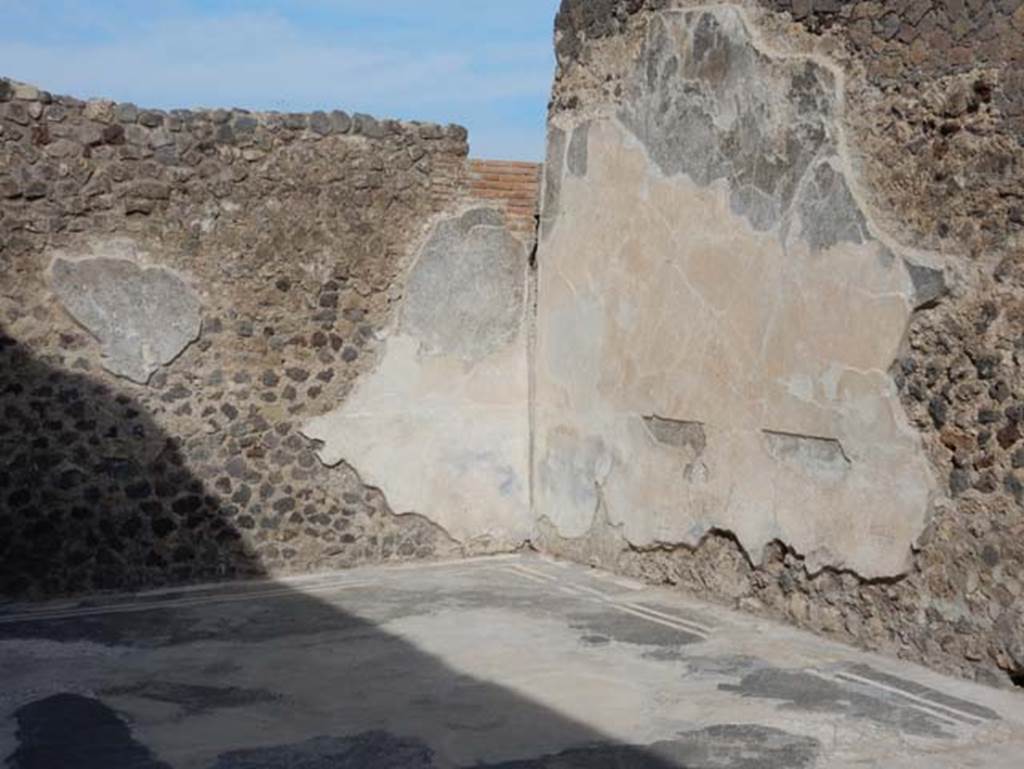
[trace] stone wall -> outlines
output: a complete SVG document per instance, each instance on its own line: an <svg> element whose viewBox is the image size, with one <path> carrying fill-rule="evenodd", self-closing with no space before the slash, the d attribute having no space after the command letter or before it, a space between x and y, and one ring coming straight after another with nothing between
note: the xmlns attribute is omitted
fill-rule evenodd
<svg viewBox="0 0 1024 769"><path fill-rule="evenodd" d="M465 129L385 120L340 112L280 115L223 110L166 112L51 95L30 86L0 79L0 595L32 596L327 569L367 562L446 556L518 546L528 534L528 513L493 537L485 521L466 543L420 513L432 500L389 502L390 489L366 484L359 473L382 474L372 458L333 454L306 437L311 421L338 408L379 365L402 310L416 255L446 232L457 249L471 235L493 245L505 271L514 270L532 245L510 236L499 215L469 194ZM514 294L497 323L492 348L514 343L523 303ZM436 274L409 290L422 310L418 321L430 335L432 291L446 290L445 276ZM479 226L450 231L468 209ZM416 409L416 386L407 379L409 406ZM487 495L486 479L477 478L472 494ZM469 297L464 322L481 306ZM522 284L524 269L503 279ZM417 347L405 359L415 366Z"/></svg>
<svg viewBox="0 0 1024 769"><path fill-rule="evenodd" d="M100 101L82 102L0 79L0 594L34 596L336 568L362 563L512 550L530 542L551 552L686 588L853 642L987 681L1024 680L1024 164L1021 0L915 2L564 0L555 26L558 60L536 261L532 259L535 167L467 161L465 130L333 112L283 115L220 110L159 112Z"/></svg>
<svg viewBox="0 0 1024 769"><path fill-rule="evenodd" d="M1021 220L1024 133L1020 109L1024 8L1011 2L748 2L709 5L669 0L564 0L555 29L558 59L542 214L534 448L539 541L546 549L644 577L674 583L859 644L988 681L1020 680L1024 675L1024 427L1024 224Z"/></svg>

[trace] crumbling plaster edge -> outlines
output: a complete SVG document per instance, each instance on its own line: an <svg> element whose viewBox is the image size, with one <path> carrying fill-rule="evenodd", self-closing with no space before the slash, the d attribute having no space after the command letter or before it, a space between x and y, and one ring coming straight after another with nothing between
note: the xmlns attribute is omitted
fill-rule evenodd
<svg viewBox="0 0 1024 769"><path fill-rule="evenodd" d="M335 462L326 462L322 453L323 441L310 436L305 430L311 422L327 416L341 407L363 383L378 373L385 360L388 342L401 333L408 279L422 259L426 248L437 227L444 222L458 219L475 210L486 209L505 217L501 207L493 203L468 198L463 199L423 220L416 235L409 243L407 252L400 261L398 273L401 277L401 290L390 296L394 309L387 325L376 336L382 345L373 362L359 377L339 401L308 417L299 427L299 432L310 445L318 462L330 472L346 465L367 489L380 493L392 517L421 520L443 535L464 557L471 557L479 553L498 554L519 552L531 546L529 539L495 549L485 545L479 549L473 546L478 538L457 539L442 525L428 516L413 510L399 512L395 511L386 492L384 479L373 478L367 479L352 460L341 458ZM533 261L537 247L536 231L532 245L506 226L505 231L521 244L527 267L527 274L524 278L524 303L519 322L519 332L505 347L512 347L529 341L534 330L535 313L532 303L535 297ZM529 494L532 490L532 463L527 469ZM527 359L528 374L532 373L532 354L528 352ZM532 447L532 429L529 437Z"/></svg>
<svg viewBox="0 0 1024 769"><path fill-rule="evenodd" d="M798 50L782 49L781 34L773 34L771 40L765 29L766 20L779 16L768 10L737 2L695 4L647 12L621 35L645 34L652 17L667 17L696 12L719 12L726 9L736 14L753 47L768 58L787 61L810 61L824 69L833 79L834 112L831 116L835 154L828 159L836 161L870 236L899 260L909 279L912 265L941 272L945 285L944 293L933 301L917 306L908 301L909 318L888 370L877 370L890 385L898 430L918 443L932 485L922 527L906 554L905 567L899 574L881 577L865 577L851 569L824 564L807 572L812 580L823 573L850 574L864 584L887 584L903 581L914 568L915 557L939 512L953 502L943 489L939 471L920 432L914 428L900 400L891 370L908 346L908 339L914 316L930 310L974 283L981 266L970 269L949 255L908 246L882 226L853 151L847 124L849 73L835 56L823 52L821 43L793 22L786 32L799 40ZM578 127L599 120L612 122L629 141L629 147L642 153L652 176L658 181L670 183L684 174L666 175L650 155L647 149L622 122L618 115L619 102L609 101L581 109L557 111L551 106L547 125L563 132L566 138L557 171L561 182L567 177L568 139ZM638 552L676 549L698 550L712 535L724 535L736 542L752 568L758 568L746 547L732 531L713 527L691 541L634 544L624 535L624 525L609 522L599 487L599 500L591 524L597 526L602 515L608 527L623 529L619 536L626 547ZM546 513L537 509L535 502L535 395L536 357L532 352L529 361L531 379L530 474L530 499L535 535L542 544L544 524L563 539L579 541L591 536L589 532L578 538L564 538ZM548 221L553 228L563 215L559 200L550 216L546 210L547 175L553 171L546 162L541 181L542 192L539 222ZM806 563L817 559L794 550L789 544L777 539L764 542L762 554L775 543ZM545 239L543 230L537 229L538 248ZM536 303L531 327L537 328ZM723 180L716 180L711 187L721 185Z"/></svg>

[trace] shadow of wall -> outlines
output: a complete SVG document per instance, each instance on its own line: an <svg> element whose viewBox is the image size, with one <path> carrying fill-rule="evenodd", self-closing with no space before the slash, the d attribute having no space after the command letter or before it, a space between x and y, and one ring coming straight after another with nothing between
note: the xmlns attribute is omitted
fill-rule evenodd
<svg viewBox="0 0 1024 769"><path fill-rule="evenodd" d="M394 515L381 491L365 487L351 467L328 468L317 462L311 443L297 432L296 419L269 420L265 415L271 373L241 369L232 375L232 389L185 381L181 373L146 390L144 395L163 409L189 409L190 435L170 434L144 403L116 380L54 365L0 329L0 596L33 599L114 590L118 591L343 568L360 563L454 555L458 549L439 529L418 516ZM200 414L213 413L219 422L203 432ZM194 389L184 408L174 398ZM299 416L316 405L302 402ZM189 371L188 359L179 368Z"/></svg>
<svg viewBox="0 0 1024 769"><path fill-rule="evenodd" d="M0 594L12 597L40 597L59 593L133 589L178 583L187 580L214 580L259 576L266 573L230 519L237 510L225 510L223 501L186 467L179 439L163 432L145 410L131 398L83 374L52 367L0 330Z"/></svg>

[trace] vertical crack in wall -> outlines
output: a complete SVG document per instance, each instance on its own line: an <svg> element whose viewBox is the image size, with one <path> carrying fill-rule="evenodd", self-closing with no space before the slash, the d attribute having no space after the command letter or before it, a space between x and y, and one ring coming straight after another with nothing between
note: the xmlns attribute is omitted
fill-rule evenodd
<svg viewBox="0 0 1024 769"><path fill-rule="evenodd" d="M528 394L527 398L528 420L528 439L529 443L527 472L528 476L529 496L528 505L531 524L531 540L536 539L536 522L538 518L535 502L536 400L536 362L537 334L539 253L542 222L539 208L534 223L533 239L528 264L527 313L525 322L527 339Z"/></svg>

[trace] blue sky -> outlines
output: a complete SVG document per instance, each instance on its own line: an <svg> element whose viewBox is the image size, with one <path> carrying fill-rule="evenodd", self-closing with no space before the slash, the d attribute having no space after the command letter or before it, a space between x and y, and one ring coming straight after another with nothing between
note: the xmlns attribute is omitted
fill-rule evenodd
<svg viewBox="0 0 1024 769"><path fill-rule="evenodd" d="M538 161L543 155L544 116L553 72L552 31L557 0L0 0L0 74L54 91L82 97L104 97L158 108L224 106L287 111L342 109L390 117L461 123L469 128L474 156Z"/></svg>

